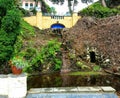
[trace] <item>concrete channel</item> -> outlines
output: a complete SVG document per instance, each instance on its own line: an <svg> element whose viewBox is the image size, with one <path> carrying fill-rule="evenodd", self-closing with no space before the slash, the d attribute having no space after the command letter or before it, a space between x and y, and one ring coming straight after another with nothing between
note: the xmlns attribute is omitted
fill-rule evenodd
<svg viewBox="0 0 120 98"><path fill-rule="evenodd" d="M108 86L108 87L106 86L104 87L65 87L49 88L33 88L29 90L26 98L118 98L118 97L115 93L115 89L112 89L114 88Z"/></svg>
<svg viewBox="0 0 120 98"><path fill-rule="evenodd" d="M118 96L116 94L116 90L113 88L109 86L86 87L62 87L40 88L31 88L31 89L27 91L27 75L25 74L17 75L10 74L6 75L0 75L0 98L118 98Z"/></svg>

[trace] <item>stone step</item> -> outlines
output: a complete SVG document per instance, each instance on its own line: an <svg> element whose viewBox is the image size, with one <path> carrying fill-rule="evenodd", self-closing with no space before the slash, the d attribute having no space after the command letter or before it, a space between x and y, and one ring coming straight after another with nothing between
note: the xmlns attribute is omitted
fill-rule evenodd
<svg viewBox="0 0 120 98"><path fill-rule="evenodd" d="M29 90L26 98L118 98L116 94L115 93L115 89L114 89L111 87L59 87L55 88L32 88Z"/></svg>

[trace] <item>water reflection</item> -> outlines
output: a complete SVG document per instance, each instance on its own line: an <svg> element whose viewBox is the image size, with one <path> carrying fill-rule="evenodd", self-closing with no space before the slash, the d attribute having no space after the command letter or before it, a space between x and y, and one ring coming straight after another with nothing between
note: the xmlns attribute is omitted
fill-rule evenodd
<svg viewBox="0 0 120 98"><path fill-rule="evenodd" d="M83 86L111 86L117 90L118 91L120 91L120 78L118 77L117 77L110 75L105 75L89 76L72 76L64 74L54 73L55 74L50 74L31 76L28 77L28 89L33 88L49 87L68 87Z"/></svg>

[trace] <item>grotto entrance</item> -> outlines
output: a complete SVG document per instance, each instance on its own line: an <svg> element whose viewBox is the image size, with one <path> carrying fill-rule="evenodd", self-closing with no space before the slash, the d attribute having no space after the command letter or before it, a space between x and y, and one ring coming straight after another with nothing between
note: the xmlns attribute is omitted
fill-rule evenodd
<svg viewBox="0 0 120 98"><path fill-rule="evenodd" d="M92 51L90 53L90 61L91 63L95 63L96 62L96 58L95 53L96 52Z"/></svg>
<svg viewBox="0 0 120 98"><path fill-rule="evenodd" d="M51 31L56 34L61 36L62 29L66 28L65 27L64 25L59 23L58 21L57 23L56 23L50 26L52 27L49 27L53 30Z"/></svg>

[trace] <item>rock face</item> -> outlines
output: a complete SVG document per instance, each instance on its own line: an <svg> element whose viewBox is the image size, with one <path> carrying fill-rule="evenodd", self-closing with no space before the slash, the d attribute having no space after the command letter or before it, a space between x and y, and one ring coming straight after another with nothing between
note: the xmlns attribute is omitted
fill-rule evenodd
<svg viewBox="0 0 120 98"><path fill-rule="evenodd" d="M98 19L89 17L84 17L78 21L76 25L68 31L64 33L62 33L63 39L63 43L66 45L66 49L68 49L69 53L71 49L75 50L75 54L77 58L84 60L88 62L93 62L104 67L109 66L120 66L120 16L115 16L111 17L102 19Z"/></svg>

